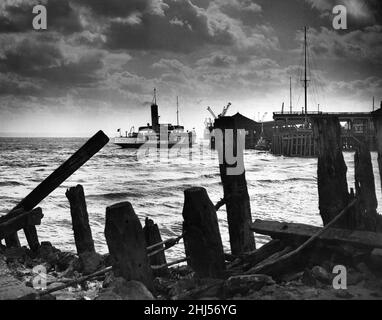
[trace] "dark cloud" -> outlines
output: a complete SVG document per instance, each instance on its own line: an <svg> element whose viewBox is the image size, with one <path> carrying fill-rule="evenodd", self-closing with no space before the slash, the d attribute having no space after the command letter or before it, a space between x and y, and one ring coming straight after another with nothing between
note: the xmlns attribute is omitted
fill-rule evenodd
<svg viewBox="0 0 382 320"><path fill-rule="evenodd" d="M100 72L104 65L103 62L104 53L100 52L79 52L78 56L68 56L54 43L40 42L33 38L25 38L11 44L7 44L8 48L3 51L0 55L0 71L6 75L14 82L17 79L34 79L34 84L39 84L39 87L34 86L30 87L31 91L25 94L37 94L41 96L52 96L52 89L55 94L65 95L65 91L75 86L90 87L95 85L104 76ZM2 82L0 90L1 94L8 94L10 90ZM31 80L26 83L20 80L22 90L29 87L27 85ZM25 91L19 90L20 94ZM16 89L21 86L15 86Z"/></svg>
<svg viewBox="0 0 382 320"><path fill-rule="evenodd" d="M166 7L163 14L142 13L137 23L130 23L127 21L112 21L107 32L107 44L110 49L118 49L122 48L127 49L160 50L187 52L198 49L205 45L233 45L237 31L229 18L219 12L210 12L196 6L190 1L164 0Z"/></svg>
<svg viewBox="0 0 382 320"><path fill-rule="evenodd" d="M382 1L371 0L364 6L357 9L357 0L343 0L355 6L349 6L349 30L339 32L332 28L332 8L342 0L95 0L0 0L0 125L4 124L4 111L31 112L43 105L43 111L57 110L68 119L76 108L83 110L102 110L104 115L117 110L121 114L142 108L151 98L153 87L159 88L160 104L173 106L177 95L181 96L186 110L190 110L190 119L195 116L202 100L207 105L223 105L235 99L239 112L246 103L249 112L262 103L272 108L289 96L289 78L291 75L300 91L302 27L309 24L308 38L310 51L317 60L320 68L314 68L311 79L317 78L320 84L328 88L328 96L336 107L351 94L352 103L361 105L367 95L380 93L382 74L382 45L381 41L382 27L378 22ZM38 3L46 4L48 11L48 30L44 32L32 31L32 6ZM98 124L105 123L102 115ZM110 118L113 128L116 120Z"/></svg>
<svg viewBox="0 0 382 320"><path fill-rule="evenodd" d="M73 0L76 4L83 5L91 9L95 14L103 16L112 17L126 17L135 12L144 12L149 10L151 1L149 0L87 0ZM154 1L160 1L156 0Z"/></svg>

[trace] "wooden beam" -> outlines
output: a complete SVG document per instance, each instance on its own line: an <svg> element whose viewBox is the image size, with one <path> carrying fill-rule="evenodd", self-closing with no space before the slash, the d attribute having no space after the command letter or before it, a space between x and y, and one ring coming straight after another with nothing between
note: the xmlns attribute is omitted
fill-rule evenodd
<svg viewBox="0 0 382 320"><path fill-rule="evenodd" d="M274 221L267 221L257 220L251 225L251 230L257 233L270 236L275 239L305 241L323 228L304 224L292 223L286 223ZM330 243L344 243L372 248L382 248L382 233L379 233L367 231L357 231L345 229L329 228L324 234L318 237L318 240Z"/></svg>
<svg viewBox="0 0 382 320"><path fill-rule="evenodd" d="M23 208L26 210L31 210L43 200L47 196L52 192L92 157L104 147L108 143L109 139L102 131L99 131L68 159L44 180L29 194L14 208Z"/></svg>
<svg viewBox="0 0 382 320"><path fill-rule="evenodd" d="M0 222L0 239L3 239L16 232L24 228L31 226L39 225L43 216L41 208L37 208L31 211L24 211L17 216L2 222Z"/></svg>
<svg viewBox="0 0 382 320"><path fill-rule="evenodd" d="M91 138L78 150L68 159L44 180L31 192L14 208L11 211L8 215L13 216L20 214L14 211L17 209L23 209L26 211L32 210L36 206L60 185L108 143L109 139L102 131L99 131ZM17 244L17 234L9 236L9 243ZM27 229L24 231L28 237L28 231Z"/></svg>

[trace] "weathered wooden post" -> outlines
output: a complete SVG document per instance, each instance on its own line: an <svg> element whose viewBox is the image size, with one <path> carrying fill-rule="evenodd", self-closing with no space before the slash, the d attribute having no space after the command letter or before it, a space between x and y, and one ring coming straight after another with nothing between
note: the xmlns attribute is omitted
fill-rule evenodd
<svg viewBox="0 0 382 320"><path fill-rule="evenodd" d="M376 142L378 154L378 163L380 176L381 186L382 188L382 101L381 104L381 108L371 113L373 118L374 129L376 134Z"/></svg>
<svg viewBox="0 0 382 320"><path fill-rule="evenodd" d="M143 229L147 247L162 242L162 240L159 229L157 224L155 224L153 220L146 217L145 221L145 225ZM150 257L150 264L153 266L158 266L167 264L164 250ZM155 276L161 276L168 275L168 267L153 271ZM165 248L163 243L162 245L155 247L155 251Z"/></svg>
<svg viewBox="0 0 382 320"><path fill-rule="evenodd" d="M376 210L378 205L376 196L374 176L370 152L366 144L362 143L359 143L354 157L355 171L355 185L356 195L359 200L358 208L354 223L356 225L353 227L359 230L376 231L378 214Z"/></svg>
<svg viewBox="0 0 382 320"><path fill-rule="evenodd" d="M16 210L21 213L17 215L8 215L0 217L0 240L14 234L19 230L23 229L27 229L31 231L27 235L27 241L29 246L32 251L36 251L39 249L40 245L37 234L36 228L30 228L40 224L43 216L41 208L37 207L29 212L27 212L21 209Z"/></svg>
<svg viewBox="0 0 382 320"><path fill-rule="evenodd" d="M219 156L219 163L221 180L223 185L224 197L226 205L230 239L231 253L235 255L251 251L255 249L255 242L254 235L250 228L252 222L250 202L245 175L244 158L245 130L239 129L233 117L222 117L215 120L215 128L221 131L216 133L216 146Z"/></svg>
<svg viewBox="0 0 382 320"><path fill-rule="evenodd" d="M106 208L105 236L112 261L114 274L122 277L129 281L132 280L141 281L151 292L153 289L153 277L147 254L146 243L141 224L132 206L129 202L122 202Z"/></svg>
<svg viewBox="0 0 382 320"><path fill-rule="evenodd" d="M350 200L346 175L347 169L343 156L341 141L341 130L339 121L337 117L320 115L312 117L313 125L314 138L317 144L318 152L318 166L317 175L318 183L319 205L320 214L324 225L327 225L341 210L347 206ZM346 216L338 222L336 226L347 228L350 223Z"/></svg>
<svg viewBox="0 0 382 320"><path fill-rule="evenodd" d="M184 190L185 198L182 216L184 220L183 227L185 252L189 259L188 263L198 276L202 278L208 277L215 278L220 278L224 276L225 267L224 252L215 208L208 196L207 191L203 188L195 188Z"/></svg>
<svg viewBox="0 0 382 320"><path fill-rule="evenodd" d="M92 137L68 159L44 180L33 190L14 208L6 215L19 214L17 209L23 209L26 211L30 211L36 206L62 183L108 143L109 138L100 130ZM14 235L9 235L6 239L7 246L21 246L16 232ZM24 229L27 239L34 239L37 234L35 227L31 226L32 227ZM34 246L34 243L31 243L30 246Z"/></svg>
<svg viewBox="0 0 382 320"><path fill-rule="evenodd" d="M86 202L84 192L82 185L78 185L68 189L65 194L70 204L70 209L75 242L78 255L79 255L85 252L95 252L94 242L92 236L92 232L89 224L89 220Z"/></svg>

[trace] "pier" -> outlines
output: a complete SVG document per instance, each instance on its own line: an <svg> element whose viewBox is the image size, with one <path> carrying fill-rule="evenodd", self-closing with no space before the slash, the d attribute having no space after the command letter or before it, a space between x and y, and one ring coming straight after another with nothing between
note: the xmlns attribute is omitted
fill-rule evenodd
<svg viewBox="0 0 382 320"><path fill-rule="evenodd" d="M376 134L371 113L367 112L345 112L341 113L319 112L284 112L280 113L276 112L272 114L274 121L273 125L272 140L272 146L271 150L272 154L294 157L318 157L317 143L313 137L313 120L318 117L336 118L339 120L341 133L340 137L341 141L340 145L343 151L354 151L359 143L366 144L371 151L376 151Z"/></svg>

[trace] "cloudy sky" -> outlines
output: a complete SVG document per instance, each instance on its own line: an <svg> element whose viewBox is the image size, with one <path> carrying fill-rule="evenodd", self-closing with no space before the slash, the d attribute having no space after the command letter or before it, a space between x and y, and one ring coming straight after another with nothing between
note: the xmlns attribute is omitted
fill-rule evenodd
<svg viewBox="0 0 382 320"><path fill-rule="evenodd" d="M378 105L382 97L382 6L380 0L0 0L0 135L35 136L88 136L101 128L112 137L118 127L127 130L132 126L143 125L149 121L153 87L157 88L161 119L165 123L176 121L176 95L180 100L180 120L189 128L196 127L200 133L205 118L209 116L207 106L219 113L228 102L233 103L229 114L240 112L252 119L266 113L269 121L273 111L279 111L283 101L289 108L289 76L293 79L293 110L300 110L303 106L303 90L301 84L302 42L304 24L308 26L310 78L309 110L316 110L319 103L323 111L370 111L374 94ZM46 5L48 13L48 31L36 31L32 29L32 7L38 3ZM332 8L338 4L344 4L348 10L348 30L337 31L332 28Z"/></svg>

